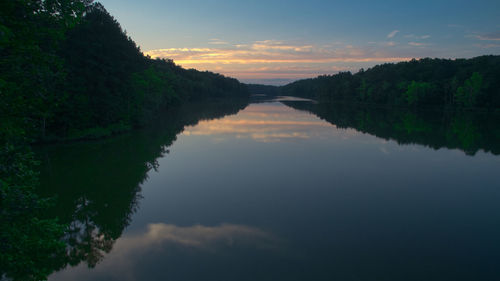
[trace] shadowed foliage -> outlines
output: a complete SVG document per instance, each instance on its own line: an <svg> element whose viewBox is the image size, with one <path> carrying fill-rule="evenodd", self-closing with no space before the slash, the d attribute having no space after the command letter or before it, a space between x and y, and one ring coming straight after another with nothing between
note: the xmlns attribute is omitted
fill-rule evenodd
<svg viewBox="0 0 500 281"><path fill-rule="evenodd" d="M423 107L463 109L485 109L496 110L500 109L500 56L482 56L470 59L459 59L453 60L429 58L394 64L388 64L378 65L365 71L362 69L357 73L344 72L334 75L302 80L280 87L280 94L314 99L320 102L343 102L405 107Z"/></svg>

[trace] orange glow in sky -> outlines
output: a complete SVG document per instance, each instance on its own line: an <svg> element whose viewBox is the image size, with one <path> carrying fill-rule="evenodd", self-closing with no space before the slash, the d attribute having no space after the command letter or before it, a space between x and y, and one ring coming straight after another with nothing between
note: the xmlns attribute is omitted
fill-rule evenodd
<svg viewBox="0 0 500 281"><path fill-rule="evenodd" d="M281 78L290 80L312 77L324 74L332 74L342 71L356 71L364 65L373 65L384 62L390 62L409 61L411 57L392 56L388 53L369 50L352 46L324 46L318 47L311 45L293 45L278 41L267 40L245 45L231 45L226 42L214 41L219 43L216 48L174 48L150 50L144 53L153 58L165 58L172 59L175 63L184 67L216 72L240 79L272 79Z"/></svg>

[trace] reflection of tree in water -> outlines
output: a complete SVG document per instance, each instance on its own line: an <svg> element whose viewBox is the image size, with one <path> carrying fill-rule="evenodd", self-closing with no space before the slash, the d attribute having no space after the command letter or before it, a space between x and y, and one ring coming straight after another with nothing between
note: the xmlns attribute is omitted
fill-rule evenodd
<svg viewBox="0 0 500 281"><path fill-rule="evenodd" d="M458 115L452 120L451 124L450 129L447 134L447 138L452 141L456 141L466 152L470 152L471 154L475 154L475 145L481 137L478 127L474 123L470 116Z"/></svg>
<svg viewBox="0 0 500 281"><path fill-rule="evenodd" d="M247 105L247 100L226 101L197 103L184 106L163 116L156 122L147 128L115 138L92 142L42 147L38 149L38 155L42 159L41 186L39 193L43 196L57 196L57 205L48 211L47 217L58 217L60 222L68 226L64 238L66 249L65 255L60 257L59 265L54 267L53 271L69 265L75 266L84 261L90 267L94 267L112 248L114 243L121 235L139 206L141 186L147 179L147 174L150 170L159 168L157 160L167 154L169 147L186 125L194 125L200 120L217 118L236 113Z"/></svg>
<svg viewBox="0 0 500 281"><path fill-rule="evenodd" d="M467 111L411 111L403 109L392 109L376 107L357 106L350 104L318 104L303 102L282 102L296 109L310 112L340 128L351 128L388 140L395 140L400 144L421 144L437 149L445 147L451 149L460 149L468 155L475 155L480 149L496 155L500 154L500 144L498 140L500 136L500 129L498 125L500 121L500 114L496 113L473 112Z"/></svg>
<svg viewBox="0 0 500 281"><path fill-rule="evenodd" d="M113 229L107 231L105 224L101 227L95 222L100 220L99 214L94 208L92 201L84 197L78 198L76 204L73 215L73 219L69 224L65 234L64 240L66 244L67 263L71 265L78 265L81 261L85 261L89 267L94 267L103 258L105 253L107 253L111 250L116 239L120 237L121 231L130 223L130 215L136 211L140 197L138 188L136 195L130 203L129 213L123 218L123 222L118 225L124 226L121 230L119 226L113 226L120 233L113 233Z"/></svg>
<svg viewBox="0 0 500 281"><path fill-rule="evenodd" d="M400 122L395 123L394 126L395 129L404 131L408 134L420 133L429 132L432 128L422 120L418 118L416 114L409 112L407 112L402 115Z"/></svg>
<svg viewBox="0 0 500 281"><path fill-rule="evenodd" d="M67 245L66 249L68 258L68 263L72 265L76 265L80 263L80 261L85 261L89 267L93 267L103 258L104 254L109 252L112 248L114 240L111 236L106 233L101 233L100 229L95 224L90 218L93 212L88 208L90 201L85 198L79 198L80 203L76 206L75 213L75 220L71 222L68 228L64 239Z"/></svg>

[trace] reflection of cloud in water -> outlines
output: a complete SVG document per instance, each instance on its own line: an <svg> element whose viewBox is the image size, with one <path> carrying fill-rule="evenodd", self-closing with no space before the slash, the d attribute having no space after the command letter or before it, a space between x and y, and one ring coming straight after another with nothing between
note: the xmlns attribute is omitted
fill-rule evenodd
<svg viewBox="0 0 500 281"><path fill-rule="evenodd" d="M227 120L205 121L200 123L195 127L204 126L215 131L222 127L221 132L225 132L224 126L259 126L290 126L294 127L301 126L311 126L330 127L334 126L325 122L319 121L303 121L281 120L237 120L225 119Z"/></svg>
<svg viewBox="0 0 500 281"><path fill-rule="evenodd" d="M313 100L304 98L288 96L279 96L274 100L279 101L297 101L312 102L316 102Z"/></svg>
<svg viewBox="0 0 500 281"><path fill-rule="evenodd" d="M336 128L336 127L308 113L303 112L299 112L280 103L266 103L251 105L236 116L232 116L217 120L203 121L194 126L185 128L184 135L205 136L213 136L219 138L222 136L233 136L241 139L243 138L252 139L259 142L277 142L287 140L294 140L306 139L326 134L335 134L336 130L327 130Z"/></svg>
<svg viewBox="0 0 500 281"><path fill-rule="evenodd" d="M115 251L129 251L135 249L140 249L157 244L168 243L184 246L207 249L212 246L219 245L225 245L230 246L237 242L256 244L262 246L273 239L271 235L257 228L242 225L224 224L212 227L198 225L187 227L181 227L174 225L159 223L148 225L148 231L142 235L123 238L118 241L115 247Z"/></svg>
<svg viewBox="0 0 500 281"><path fill-rule="evenodd" d="M310 136L304 133L292 132L294 133L279 133L259 134L251 134L251 137L255 140L265 142L278 142L283 139L306 139L310 138Z"/></svg>
<svg viewBox="0 0 500 281"><path fill-rule="evenodd" d="M155 259L155 266L168 266L172 259L177 260L183 256L189 256L190 262L196 262L197 252L201 256L207 255L216 259L223 252L229 253L243 249L250 249L250 251L262 251L266 252L278 250L280 242L276 237L258 228L243 225L223 224L216 226L206 226L198 225L183 227L170 224L158 223L149 224L145 233L127 236L118 239L111 253L104 257L103 261L90 271L85 265L81 264L76 267L53 274L48 280L54 281L59 280L87 280L96 277L111 280L141 280L134 277L141 269L141 264L146 260ZM226 253L221 255L227 257Z"/></svg>

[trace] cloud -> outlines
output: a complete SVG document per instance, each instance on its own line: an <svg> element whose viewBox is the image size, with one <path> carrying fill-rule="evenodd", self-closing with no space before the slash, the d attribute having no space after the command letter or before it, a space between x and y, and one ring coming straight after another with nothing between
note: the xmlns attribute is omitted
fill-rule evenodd
<svg viewBox="0 0 500 281"><path fill-rule="evenodd" d="M500 31L495 32L481 35L477 35L476 38L480 40L487 41L500 41Z"/></svg>
<svg viewBox="0 0 500 281"><path fill-rule="evenodd" d="M328 74L348 69L334 64L338 63L365 63L394 62L410 60L410 57L393 57L387 54L347 45L343 47L323 48L310 45L297 45L287 44L277 41L258 41L250 45L238 45L231 48L174 48L150 50L144 53L154 58L167 58L172 59L178 64L188 68L196 68L202 70L214 70L235 76L234 71L242 70L246 72L258 70L267 73L265 67L271 65L280 71L289 70L282 73L289 73L299 70L307 70L302 74L311 74L311 69L316 69L318 74ZM217 66L221 69L213 69Z"/></svg>
<svg viewBox="0 0 500 281"><path fill-rule="evenodd" d="M215 45L229 45L229 43L225 41L215 38L209 40L208 44Z"/></svg>
<svg viewBox="0 0 500 281"><path fill-rule="evenodd" d="M276 40L264 40L241 44L226 44L227 42L215 38L210 40L212 46L204 48L170 48L150 50L144 53L154 58L165 58L172 59L175 63L184 67L217 72L240 79L299 79L313 77L324 74L334 74L340 71L354 71L362 67L367 68L379 63L406 61L410 60L414 57L394 56L385 49L376 49L398 45L394 42L385 42L384 44L362 47L345 44L333 44L316 46L312 44L297 44Z"/></svg>
<svg viewBox="0 0 500 281"><path fill-rule="evenodd" d="M406 38L421 40L424 40L429 38L432 36L428 35L421 35L421 36L413 34L409 34L404 36Z"/></svg>
<svg viewBox="0 0 500 281"><path fill-rule="evenodd" d="M395 30L391 32L387 35L387 39L388 37L389 39L395 37L396 34L399 33L399 30Z"/></svg>
<svg viewBox="0 0 500 281"><path fill-rule="evenodd" d="M284 51L305 52L310 52L314 46L310 45L289 45L282 43L284 42L273 40L266 40L264 41L257 41L252 45L252 49L255 50L277 50Z"/></svg>
<svg viewBox="0 0 500 281"><path fill-rule="evenodd" d="M484 49L499 48L500 48L500 44L476 44L475 47L476 47Z"/></svg>
<svg viewBox="0 0 500 281"><path fill-rule="evenodd" d="M338 48L321 48L310 45L293 45L267 41L257 41L249 47L243 47L240 45L236 48L172 48L151 50L144 53L154 58L171 58L181 65L188 64L208 63L219 64L248 64L257 63L261 64L290 63L318 63L341 62L378 62L389 61L387 62L399 61L409 59L405 57L392 57L388 55L383 55L377 54L373 51L349 45Z"/></svg>
<svg viewBox="0 0 500 281"><path fill-rule="evenodd" d="M421 47L428 46L429 44L418 42L409 42L408 45L417 47Z"/></svg>

